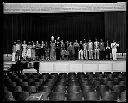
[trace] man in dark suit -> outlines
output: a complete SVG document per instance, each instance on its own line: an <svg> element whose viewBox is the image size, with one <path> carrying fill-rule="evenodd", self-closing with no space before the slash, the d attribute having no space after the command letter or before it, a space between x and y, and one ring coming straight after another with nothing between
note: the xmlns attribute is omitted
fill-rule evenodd
<svg viewBox="0 0 128 103"><path fill-rule="evenodd" d="M106 59L110 60L110 56L111 50L110 49L110 45L108 41L108 39L105 45L106 45L105 51L106 57Z"/></svg>
<svg viewBox="0 0 128 103"><path fill-rule="evenodd" d="M99 47L100 51L100 60L106 59L105 58L105 49L103 39L100 39Z"/></svg>
<svg viewBox="0 0 128 103"><path fill-rule="evenodd" d="M78 54L79 44L76 39L73 45L75 53L74 56L76 61L77 59L78 61Z"/></svg>

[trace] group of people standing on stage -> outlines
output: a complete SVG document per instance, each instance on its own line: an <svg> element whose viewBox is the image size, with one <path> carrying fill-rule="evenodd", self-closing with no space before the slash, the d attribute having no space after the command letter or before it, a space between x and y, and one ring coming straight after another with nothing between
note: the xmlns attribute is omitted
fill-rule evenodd
<svg viewBox="0 0 128 103"><path fill-rule="evenodd" d="M12 61L21 60L19 59L28 60L66 60L93 60L91 59L99 60L103 60L107 59L110 60L110 53L112 53L113 60L115 60L118 58L116 57L117 47L120 45L114 41L110 44L107 40L105 44L102 39L100 39L100 43L95 37L95 39L94 43L93 43L90 38L88 42L84 39L84 41L80 41L79 44L77 40L76 39L74 43L69 41L65 42L62 39L61 41L59 36L56 41L52 35L50 43L42 41L41 44L40 44L37 40L35 44L32 40L32 42L28 42L28 45L24 40L22 44L18 39L17 44L15 41L13 45Z"/></svg>

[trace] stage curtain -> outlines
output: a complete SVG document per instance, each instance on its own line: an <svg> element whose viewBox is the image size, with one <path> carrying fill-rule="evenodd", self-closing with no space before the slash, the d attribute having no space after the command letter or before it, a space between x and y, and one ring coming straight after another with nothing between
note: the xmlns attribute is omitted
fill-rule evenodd
<svg viewBox="0 0 128 103"><path fill-rule="evenodd" d="M125 12L121 11L122 12L117 11L119 12L105 12L104 14L105 20L104 18L105 22L105 39L110 41L114 40L118 42L119 42L120 45L118 49L118 52L126 52L126 12L124 11Z"/></svg>
<svg viewBox="0 0 128 103"><path fill-rule="evenodd" d="M79 41L84 39L85 37L88 41L89 38L93 40L96 36L98 39L103 38L103 40L105 36L104 27L104 13L102 12L88 12L86 13L53 13L35 14L4 14L4 26L3 30L4 30L3 48L4 53L11 53L12 51L12 43L17 40L22 40L20 41L26 40L27 42L32 40L34 41L38 40L40 43L43 39L45 41L49 41L51 36L55 36L55 40L59 35L64 41L67 40L74 42L77 39Z"/></svg>

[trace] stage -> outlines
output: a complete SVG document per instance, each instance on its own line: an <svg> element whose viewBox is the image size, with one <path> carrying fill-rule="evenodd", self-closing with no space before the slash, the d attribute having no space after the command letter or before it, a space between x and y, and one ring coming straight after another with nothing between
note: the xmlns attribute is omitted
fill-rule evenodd
<svg viewBox="0 0 128 103"><path fill-rule="evenodd" d="M78 72L126 72L126 60L122 59L120 59L115 61L111 60L71 60L73 61L69 60L64 61L66 60L47 61L40 61L39 72L40 73L61 73ZM4 62L4 69L10 68L11 64L15 64L15 62L7 61L8 62ZM36 70L32 68L33 69L25 69L24 68L23 73L34 73L38 72ZM33 60L32 62L34 62Z"/></svg>

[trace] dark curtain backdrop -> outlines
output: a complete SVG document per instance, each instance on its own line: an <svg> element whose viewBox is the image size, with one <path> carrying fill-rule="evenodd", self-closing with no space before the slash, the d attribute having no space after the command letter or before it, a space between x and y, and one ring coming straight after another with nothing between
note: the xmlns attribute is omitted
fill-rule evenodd
<svg viewBox="0 0 128 103"><path fill-rule="evenodd" d="M115 40L118 42L119 42L120 45L118 49L119 52L126 52L126 12L105 12L104 14L105 20L104 18L105 22L105 39L111 41L114 39Z"/></svg>
<svg viewBox="0 0 128 103"><path fill-rule="evenodd" d="M3 31L4 29L3 48L3 53L11 53L12 51L12 43L18 39L22 41L24 40L29 41L34 41L38 40L40 43L43 39L45 41L49 41L52 35L56 37L59 36L65 41L66 40L73 41L77 39L79 42L79 40L83 40L85 37L88 41L89 38L93 40L94 42L94 38L97 37L98 39L102 38L105 40L111 40L115 39L116 41L120 41L120 46L118 51L123 53L126 49L126 20L125 15L126 17L126 12L87 12L85 13L54 13L34 14L4 14L4 26Z"/></svg>
<svg viewBox="0 0 128 103"><path fill-rule="evenodd" d="M4 46L4 53L11 53L12 49L12 43L18 39L22 41L25 40L28 42L33 40L34 41L38 40L40 42L41 40L48 41L49 41L51 36L54 35L56 39L58 35L59 36L62 38L60 39L74 41L77 39L79 42L79 40L83 40L84 38L88 39L89 38L93 40L96 36L98 39L103 38L104 40L104 13L96 12L98 13L94 13L90 12L92 13L63 13L37 14L5 14L4 17L4 38L3 42Z"/></svg>

